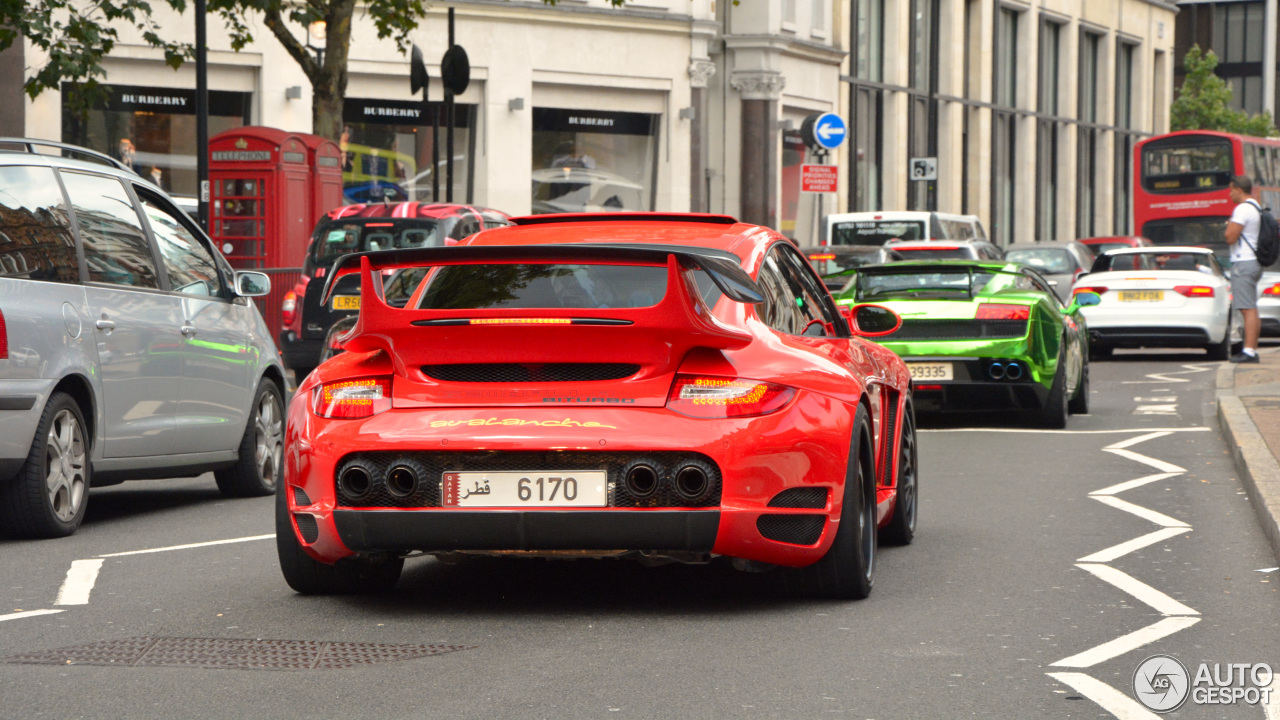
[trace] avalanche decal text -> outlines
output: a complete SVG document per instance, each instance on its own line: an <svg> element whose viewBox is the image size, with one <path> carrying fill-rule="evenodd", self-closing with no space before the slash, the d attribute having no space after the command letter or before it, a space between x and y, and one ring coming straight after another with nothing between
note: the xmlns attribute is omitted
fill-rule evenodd
<svg viewBox="0 0 1280 720"><path fill-rule="evenodd" d="M514 418L500 419L491 417L487 419L455 420L437 420L430 423L431 428L449 428L463 426L477 427L482 426L526 426L530 425L542 427L572 427L617 429L616 426L607 425L591 421L581 422L566 418L562 420L529 420Z"/></svg>

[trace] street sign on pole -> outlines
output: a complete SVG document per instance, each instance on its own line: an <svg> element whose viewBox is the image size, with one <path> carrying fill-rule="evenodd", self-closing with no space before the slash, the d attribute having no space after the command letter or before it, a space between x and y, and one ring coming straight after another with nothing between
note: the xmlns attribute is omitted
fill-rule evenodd
<svg viewBox="0 0 1280 720"><path fill-rule="evenodd" d="M910 169L909 180L916 181L937 181L937 157L926 157L924 158L912 158L910 162Z"/></svg>
<svg viewBox="0 0 1280 720"><path fill-rule="evenodd" d="M847 126L843 118L833 113L824 113L817 118L813 125L814 140L818 146L828 150L833 150L839 147L845 140L847 136Z"/></svg>
<svg viewBox="0 0 1280 720"><path fill-rule="evenodd" d="M801 168L801 191L807 193L833 193L838 192L838 167L829 165L803 164Z"/></svg>

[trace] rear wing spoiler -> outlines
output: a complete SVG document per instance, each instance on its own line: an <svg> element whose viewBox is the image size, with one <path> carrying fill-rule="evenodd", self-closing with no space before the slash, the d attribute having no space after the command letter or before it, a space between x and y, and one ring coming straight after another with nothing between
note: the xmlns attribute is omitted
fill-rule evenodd
<svg viewBox="0 0 1280 720"><path fill-rule="evenodd" d="M524 262L634 262L665 265L673 255L679 265L686 268L703 270L727 298L740 303L757 304L765 301L762 291L740 265L739 259L731 253L698 247L650 244L583 244L546 245L492 245L444 247L378 251L345 255L335 261L325 280L321 303L328 303L338 279L342 276L360 272L366 265L374 274L374 285L381 297L381 271L411 267L470 264Z"/></svg>

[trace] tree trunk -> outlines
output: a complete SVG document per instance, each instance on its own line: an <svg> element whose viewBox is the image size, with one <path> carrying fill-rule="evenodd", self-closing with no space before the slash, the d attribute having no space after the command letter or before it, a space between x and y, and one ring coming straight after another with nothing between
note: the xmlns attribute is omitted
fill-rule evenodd
<svg viewBox="0 0 1280 720"><path fill-rule="evenodd" d="M343 109L348 77L347 67L349 58L349 48L355 0L331 0L325 17L327 34L324 61L315 77L310 78L313 89L313 133L339 143L343 127Z"/></svg>

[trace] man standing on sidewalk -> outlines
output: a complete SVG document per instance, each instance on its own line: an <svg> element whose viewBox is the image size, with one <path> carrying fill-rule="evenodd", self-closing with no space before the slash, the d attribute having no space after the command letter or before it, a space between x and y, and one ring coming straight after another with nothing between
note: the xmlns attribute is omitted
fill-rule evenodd
<svg viewBox="0 0 1280 720"><path fill-rule="evenodd" d="M1259 363L1257 351L1261 327L1261 322L1257 307L1257 286L1263 270L1255 255L1261 226L1260 205L1251 197L1253 189L1251 180L1244 175L1233 178L1229 186L1230 200L1237 204L1225 229L1225 239L1230 247L1232 307L1240 311L1243 319L1244 346L1241 352L1229 358L1232 363Z"/></svg>

